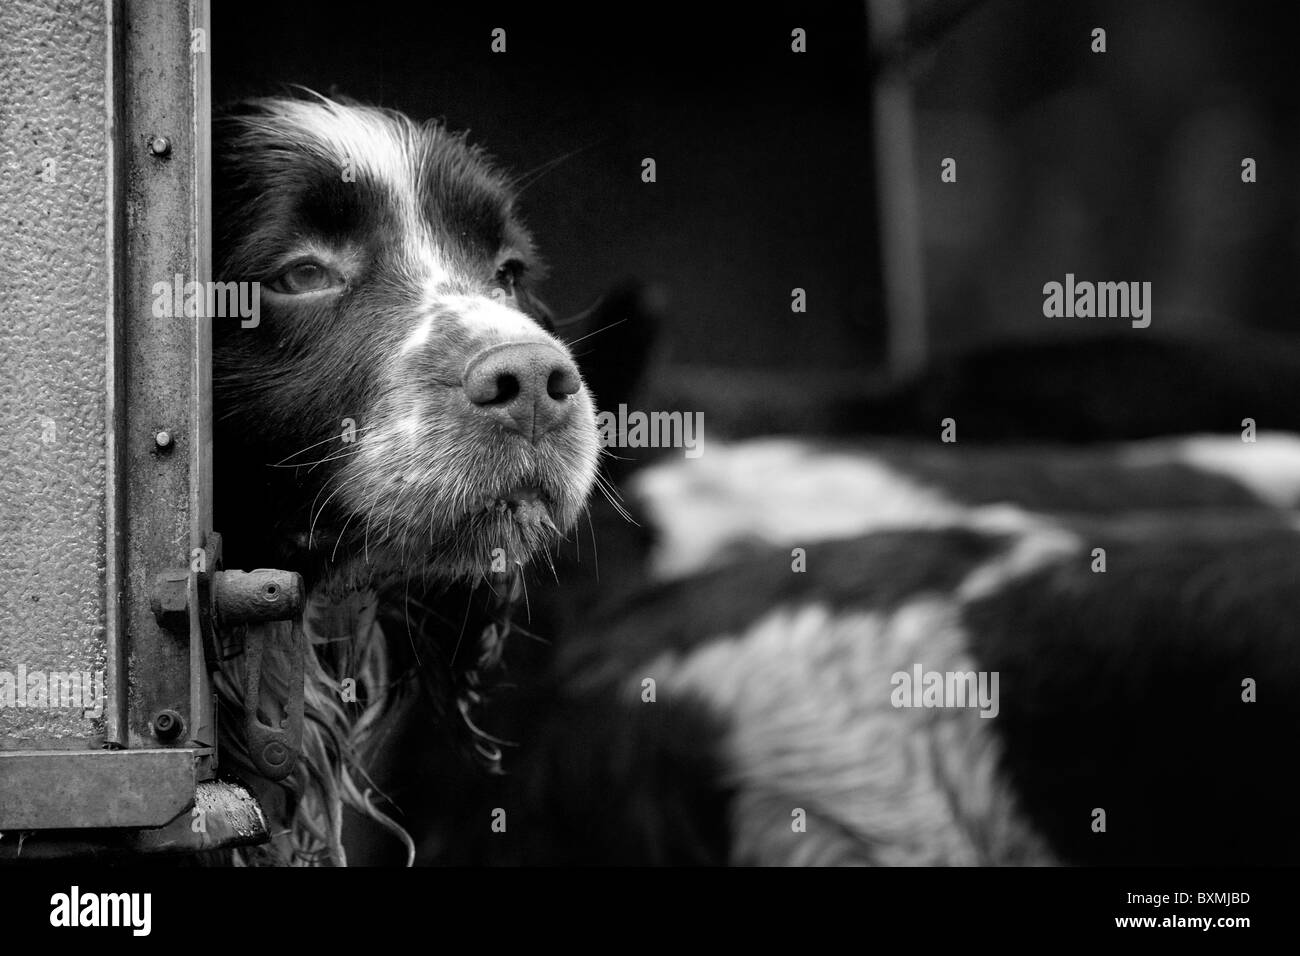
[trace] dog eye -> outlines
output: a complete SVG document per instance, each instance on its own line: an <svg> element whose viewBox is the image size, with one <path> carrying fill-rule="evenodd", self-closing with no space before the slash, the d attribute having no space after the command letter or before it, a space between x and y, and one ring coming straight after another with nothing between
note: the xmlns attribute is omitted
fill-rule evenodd
<svg viewBox="0 0 1300 956"><path fill-rule="evenodd" d="M292 266L267 284L272 291L285 294L301 294L326 289L340 283L335 275L319 263L311 262L302 262Z"/></svg>

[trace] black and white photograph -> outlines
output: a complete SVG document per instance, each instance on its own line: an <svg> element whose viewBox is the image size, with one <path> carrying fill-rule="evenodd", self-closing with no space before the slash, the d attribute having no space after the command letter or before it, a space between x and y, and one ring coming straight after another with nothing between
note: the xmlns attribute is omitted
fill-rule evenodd
<svg viewBox="0 0 1300 956"><path fill-rule="evenodd" d="M284 940L306 939L288 914L358 891L403 901L392 931L459 880L502 897L574 899L614 880L647 901L666 884L751 902L737 912L757 925L763 894L879 897L871 921L943 920L932 898L960 894L996 935L1026 932L1050 914L1055 934L1250 940L1300 861L1300 295L1300 66L1288 4L1223 0L851 0L763 5L310 4L281 0L0 0L0 910L7 924L181 940L188 897L273 896ZM867 867L825 889L796 876L712 871ZM368 869L367 884L299 869Z"/></svg>

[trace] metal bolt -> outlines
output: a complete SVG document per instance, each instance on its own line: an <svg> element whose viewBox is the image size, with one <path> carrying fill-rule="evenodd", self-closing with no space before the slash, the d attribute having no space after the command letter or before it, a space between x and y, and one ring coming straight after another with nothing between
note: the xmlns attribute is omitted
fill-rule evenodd
<svg viewBox="0 0 1300 956"><path fill-rule="evenodd" d="M153 138L149 144L149 150L154 156L161 157L168 156L171 152L171 142L167 137L159 136Z"/></svg>
<svg viewBox="0 0 1300 956"><path fill-rule="evenodd" d="M268 764L274 767L280 767L285 763L289 756L288 748L283 744L277 741L274 741L267 744L263 750L263 757Z"/></svg>
<svg viewBox="0 0 1300 956"><path fill-rule="evenodd" d="M175 710L165 709L157 713L153 719L153 727L155 735L161 742L170 742L176 740L184 729L184 723L182 718Z"/></svg>
<svg viewBox="0 0 1300 956"><path fill-rule="evenodd" d="M151 608L160 626L176 635L188 638L190 629L189 586L189 569L171 569L157 574L151 593Z"/></svg>
<svg viewBox="0 0 1300 956"><path fill-rule="evenodd" d="M174 445L174 440L171 434L167 430L163 430L156 433L155 438L155 445L161 450L169 450Z"/></svg>

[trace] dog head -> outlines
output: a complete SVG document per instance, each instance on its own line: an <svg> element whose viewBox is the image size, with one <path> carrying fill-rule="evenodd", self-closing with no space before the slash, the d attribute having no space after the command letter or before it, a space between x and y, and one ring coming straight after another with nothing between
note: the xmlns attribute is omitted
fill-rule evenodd
<svg viewBox="0 0 1300 956"><path fill-rule="evenodd" d="M593 401L566 346L548 331L549 319L531 291L540 269L530 236L518 218L511 184L477 148L433 122L417 123L396 112L317 99L262 99L240 105L215 123L216 274L224 281L260 284L258 324L218 319L213 360L221 429L255 467L282 466L253 495L275 500L273 522L320 566L365 582L418 575L444 580L469 579L522 562L573 526L593 484L598 453Z"/></svg>

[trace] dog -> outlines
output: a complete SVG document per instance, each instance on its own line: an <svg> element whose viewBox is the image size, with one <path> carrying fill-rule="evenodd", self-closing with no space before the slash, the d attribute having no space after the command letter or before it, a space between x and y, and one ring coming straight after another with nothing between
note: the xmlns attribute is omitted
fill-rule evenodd
<svg viewBox="0 0 1300 956"><path fill-rule="evenodd" d="M1300 853L1289 810L1297 778L1288 743L1300 721L1300 657L1289 629L1300 608L1294 581L1300 572L1300 437L1266 433L1253 443L1222 435L1079 448L950 446L872 441L830 443L787 438L714 445L699 461L664 460L628 482L642 521L656 533L643 573L653 581L613 595L564 641L503 733L523 741L503 777L465 783L441 833L424 841L452 861L544 864L961 865L1154 865L1294 863ZM513 821L509 833L486 835L471 823L497 806Z"/></svg>
<svg viewBox="0 0 1300 956"><path fill-rule="evenodd" d="M274 566L303 573L309 592L300 630L237 635L214 678L221 699L221 767L250 783L282 830L270 848L245 855L243 862L345 863L343 808L380 822L409 845L404 828L368 777L364 764L368 744L408 708L432 705L441 726L459 725L475 753L494 766L500 750L473 722L524 589L523 570L574 527L597 480L599 448L592 394L535 291L544 269L517 208L516 187L482 150L435 122L417 122L398 112L312 95L257 99L234 106L214 119L215 274L223 282L258 283L261 316L253 323L216 323L213 370L216 417L216 513L227 567ZM297 687L291 648L297 635L306 646L302 755L292 775L281 785L262 778L238 729L251 708L274 728ZM268 641L258 702L243 700L248 655L239 653L238 637Z"/></svg>
<svg viewBox="0 0 1300 956"><path fill-rule="evenodd" d="M1286 730L1300 723L1300 663L1284 625L1296 615L1297 534L1288 514L1300 498L1294 443L1145 444L1073 457L1050 452L975 454L910 447L830 449L803 442L712 447L704 459L648 472L634 483L658 538L645 571L660 580L607 600L568 634L501 720L484 721L523 590L524 568L572 527L598 478L593 398L533 290L539 268L504 177L461 138L388 112L325 99L248 103L217 122L217 263L221 279L261 283L261 324L222 327L216 345L218 513L228 565L300 569L309 581L303 756L286 785L262 782L236 729L246 708L275 719L295 675L281 634L264 668L271 701L243 699L245 656L232 652L219 669L223 766L250 781L283 829L266 853L243 862L345 862L345 807L393 832L407 856L444 862L1002 864L1294 861ZM448 804L435 808L390 800L371 777L377 752L403 757L392 741L437 732L503 775L453 771L437 780ZM512 821L504 833L486 825L497 809Z"/></svg>

